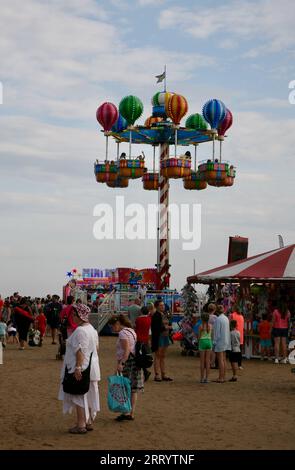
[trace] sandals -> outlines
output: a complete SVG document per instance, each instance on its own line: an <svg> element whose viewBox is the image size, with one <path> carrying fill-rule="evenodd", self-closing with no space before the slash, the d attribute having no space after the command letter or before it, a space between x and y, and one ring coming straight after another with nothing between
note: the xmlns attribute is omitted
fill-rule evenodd
<svg viewBox="0 0 295 470"><path fill-rule="evenodd" d="M231 377L233 378L229 379L229 382L237 382L237 378L235 377Z"/></svg>
<svg viewBox="0 0 295 470"><path fill-rule="evenodd" d="M87 431L86 427L80 427L76 426L74 427L69 429L69 433L74 434L86 434L87 432Z"/></svg>
<svg viewBox="0 0 295 470"><path fill-rule="evenodd" d="M217 380L212 381L215 383L226 383L224 382L226 381L222 380L217 379Z"/></svg>
<svg viewBox="0 0 295 470"><path fill-rule="evenodd" d="M86 430L89 431L93 431L94 429L93 425L91 424L86 424Z"/></svg>
<svg viewBox="0 0 295 470"><path fill-rule="evenodd" d="M162 382L162 379L160 377L156 376L154 379L154 381L158 382Z"/></svg>
<svg viewBox="0 0 295 470"><path fill-rule="evenodd" d="M162 377L162 380L165 381L169 381L169 382L173 381L173 379L169 377Z"/></svg>

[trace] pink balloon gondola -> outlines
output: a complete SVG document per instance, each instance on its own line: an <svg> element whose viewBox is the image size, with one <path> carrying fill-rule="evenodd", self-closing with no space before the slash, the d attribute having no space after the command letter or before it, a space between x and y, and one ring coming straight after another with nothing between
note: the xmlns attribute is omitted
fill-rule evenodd
<svg viewBox="0 0 295 470"><path fill-rule="evenodd" d="M161 175L168 178L181 178L190 176L191 170L191 161L189 158L179 157L177 158L170 158L166 159L161 162Z"/></svg>
<svg viewBox="0 0 295 470"><path fill-rule="evenodd" d="M94 168L94 172L96 177L96 181L100 183L106 183L111 181L115 181L118 175L118 169L116 163L113 161L106 161L104 162L99 162L95 163Z"/></svg>
<svg viewBox="0 0 295 470"><path fill-rule="evenodd" d="M143 188L146 190L158 190L159 186L159 174L154 172L147 172L149 173L145 173L142 178L143 184Z"/></svg>
<svg viewBox="0 0 295 470"><path fill-rule="evenodd" d="M132 179L141 178L144 174L146 171L146 169L144 165L144 159L138 159L140 158L134 159L131 158L125 159L120 158L119 163L119 169L118 167L119 176Z"/></svg>
<svg viewBox="0 0 295 470"><path fill-rule="evenodd" d="M199 171L191 171L191 172L190 176L183 178L183 184L185 189L190 190L202 190L207 188L207 180L203 179Z"/></svg>

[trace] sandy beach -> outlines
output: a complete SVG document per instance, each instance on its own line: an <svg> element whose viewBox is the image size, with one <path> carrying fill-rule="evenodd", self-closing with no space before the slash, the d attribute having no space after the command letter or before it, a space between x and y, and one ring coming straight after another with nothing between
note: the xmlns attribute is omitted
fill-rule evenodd
<svg viewBox="0 0 295 470"><path fill-rule="evenodd" d="M94 449L107 450L150 449L154 450L253 449L295 449L295 409L294 405L295 389L295 375L290 373L291 366L253 360L244 362L244 370L240 371L238 383L212 384L199 384L199 359L194 357L182 357L178 343L170 347L167 361L169 374L175 378L171 383L156 383L151 379L147 382L144 394L140 394L135 422L114 422L115 415L107 409L107 376L114 372L115 337L102 337L100 343L100 359L102 374L100 385L101 411L96 420L94 431L82 436L69 435L67 431L74 417L62 415L62 403L57 400L61 362L55 359L57 346L51 345L50 338L46 338L43 348L29 348L20 352L15 345L8 345L4 354L4 365L0 365L0 399L1 411L0 430L1 436L0 449ZM217 371L211 370L211 379L217 378Z"/></svg>

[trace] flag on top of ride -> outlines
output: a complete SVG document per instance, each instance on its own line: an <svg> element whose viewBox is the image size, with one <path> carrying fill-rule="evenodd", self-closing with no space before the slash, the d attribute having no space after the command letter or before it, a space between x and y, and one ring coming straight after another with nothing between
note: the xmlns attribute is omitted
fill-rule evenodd
<svg viewBox="0 0 295 470"><path fill-rule="evenodd" d="M165 71L161 74L156 76L155 78L157 78L157 83L159 83L163 81L165 79L166 75L166 71Z"/></svg>

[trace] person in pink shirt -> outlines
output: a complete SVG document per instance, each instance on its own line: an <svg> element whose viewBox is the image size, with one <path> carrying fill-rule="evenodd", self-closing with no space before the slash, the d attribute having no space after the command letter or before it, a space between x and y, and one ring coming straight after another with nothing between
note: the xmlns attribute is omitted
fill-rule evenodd
<svg viewBox="0 0 295 470"><path fill-rule="evenodd" d="M68 296L67 299L67 304L63 309L61 312L61 332L63 333L64 339L67 339L73 332L77 327L77 325L74 321L73 316L73 309L74 297L72 296Z"/></svg>
<svg viewBox="0 0 295 470"><path fill-rule="evenodd" d="M280 362L285 364L288 362L287 355L287 345L286 341L287 341L289 325L290 317L290 313L286 304L284 301L280 301L277 308L273 311L272 315L273 331L274 342L275 356L275 363L278 364L279 360L280 349L281 347L283 359Z"/></svg>
<svg viewBox="0 0 295 470"><path fill-rule="evenodd" d="M235 320L237 323L236 329L239 331L240 335L240 356L238 361L238 365L239 369L242 369L242 347L244 343L244 318L241 312L239 311L238 304L234 304L233 307L233 311L230 315L229 319L231 320Z"/></svg>

